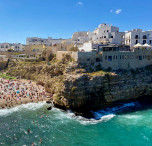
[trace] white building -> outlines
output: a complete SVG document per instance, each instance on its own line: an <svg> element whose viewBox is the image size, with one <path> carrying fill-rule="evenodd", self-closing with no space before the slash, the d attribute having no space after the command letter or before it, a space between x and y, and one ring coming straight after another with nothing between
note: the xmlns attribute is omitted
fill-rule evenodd
<svg viewBox="0 0 152 146"><path fill-rule="evenodd" d="M132 47L137 44L139 43L143 45L147 43L147 44L152 45L152 30L148 31L142 31L142 29L134 29L131 31L127 31L125 35L125 43L126 45L130 45Z"/></svg>
<svg viewBox="0 0 152 146"><path fill-rule="evenodd" d="M0 51L3 52L8 51L6 50L11 49L11 45L8 43L0 43Z"/></svg>
<svg viewBox="0 0 152 146"><path fill-rule="evenodd" d="M82 44L89 41L89 39L88 32L86 31L81 31L79 32L75 32L72 36L72 42L73 40L76 44L76 42L80 44L81 42Z"/></svg>
<svg viewBox="0 0 152 146"><path fill-rule="evenodd" d="M105 45L101 44L97 44L96 42L96 44L91 41L89 42L87 42L82 45L83 46L78 47L78 50L81 52L91 52L95 50L97 50L97 51L101 49L99 48L103 48L101 47Z"/></svg>
<svg viewBox="0 0 152 146"><path fill-rule="evenodd" d="M5 52L11 49L12 50L16 52L24 51L23 50L24 46L23 45L19 43L20 44L15 43L11 44L12 43L0 43L0 50L1 52Z"/></svg>
<svg viewBox="0 0 152 146"><path fill-rule="evenodd" d="M40 45L53 46L53 45L62 43L63 40L64 42L64 39L53 39L50 37L49 37L46 39L35 37L29 37L31 38L27 38L26 41L26 45Z"/></svg>
<svg viewBox="0 0 152 146"><path fill-rule="evenodd" d="M19 44L15 43L13 44L11 44L11 49L15 51L16 52L20 52L24 50L24 48L23 44L17 43Z"/></svg>
<svg viewBox="0 0 152 146"><path fill-rule="evenodd" d="M110 44L125 44L125 32L119 32L119 27L117 27L105 24L100 24L98 28L97 28L92 32L88 32L88 33L90 40L91 40L97 43Z"/></svg>

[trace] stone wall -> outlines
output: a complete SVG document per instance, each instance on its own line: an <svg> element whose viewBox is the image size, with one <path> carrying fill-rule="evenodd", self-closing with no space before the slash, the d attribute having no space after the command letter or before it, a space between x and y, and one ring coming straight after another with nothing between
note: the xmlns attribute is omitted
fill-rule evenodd
<svg viewBox="0 0 152 146"><path fill-rule="evenodd" d="M86 64L91 67L92 66L100 65L102 68L106 69L110 68L113 70L117 70L122 69L127 70L141 68L145 67L149 65L152 65L152 50L144 49L136 49L133 51L102 51L98 53L94 51L92 52L80 52L62 51L58 51L56 55L58 60L62 60L63 56L63 54L68 54L77 62L81 64Z"/></svg>

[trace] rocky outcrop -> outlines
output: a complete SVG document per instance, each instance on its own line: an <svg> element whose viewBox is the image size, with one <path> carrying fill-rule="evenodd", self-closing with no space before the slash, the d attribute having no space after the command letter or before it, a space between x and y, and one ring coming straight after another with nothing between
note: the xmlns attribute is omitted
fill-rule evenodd
<svg viewBox="0 0 152 146"><path fill-rule="evenodd" d="M20 76L27 79L32 79L45 86L46 90L51 93L53 99L54 105L63 109L72 109L76 111L82 112L94 109L100 109L105 107L110 106L116 103L125 102L129 100L135 100L141 96L152 95L152 66L147 67L147 68L129 71L123 71L115 73L102 71L87 73L85 69L79 67L79 65L75 63L65 63L57 62L50 65L42 64L38 63L28 64L23 63L13 65L8 69L7 73L12 76Z"/></svg>
<svg viewBox="0 0 152 146"><path fill-rule="evenodd" d="M142 69L144 70L139 70L139 72L134 73L130 72L115 74L110 74L108 73L104 75L94 75L86 74L70 75L66 75L66 77L63 83L63 85L54 96L54 102L56 106L69 108L78 111L83 111L95 109L99 109L110 106L116 103L125 102L129 101L130 100L135 100L140 97L145 96L151 96L152 94L152 74L151 70L147 69ZM59 99L61 100L56 100Z"/></svg>

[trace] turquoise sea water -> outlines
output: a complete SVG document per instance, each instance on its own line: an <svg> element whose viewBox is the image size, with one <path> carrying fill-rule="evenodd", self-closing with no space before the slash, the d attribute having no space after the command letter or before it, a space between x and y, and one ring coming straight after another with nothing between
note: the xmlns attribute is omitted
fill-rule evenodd
<svg viewBox="0 0 152 146"><path fill-rule="evenodd" d="M0 145L9 146L9 145L18 146L29 146L33 143L36 145L40 145L40 138L43 140L41 145L52 146L86 146L116 146L120 145L125 146L131 145L136 146L148 146L152 145L152 110L151 108L143 110L131 112L121 113L116 113L116 111L129 106L134 106L134 102L127 105L123 105L122 107L117 107L109 109L99 111L94 113L97 120L93 119L89 120L81 117L75 117L72 113L68 112L64 112L58 109L54 108L50 111L46 111L47 105L44 103L32 103L30 104L24 105L11 109L5 110L0 110ZM30 128L30 133L26 132Z"/></svg>

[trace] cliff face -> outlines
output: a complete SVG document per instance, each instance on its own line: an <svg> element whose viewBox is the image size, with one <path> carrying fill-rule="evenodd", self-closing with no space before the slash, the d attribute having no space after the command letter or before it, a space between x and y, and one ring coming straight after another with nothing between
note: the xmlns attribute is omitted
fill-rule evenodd
<svg viewBox="0 0 152 146"><path fill-rule="evenodd" d="M55 105L60 107L61 106L80 111L84 111L94 109L100 109L111 105L116 102L124 102L130 100L136 99L142 96L145 96L152 95L152 74L150 70L142 70L137 73L133 73L129 72L120 74L116 74L94 75L87 74L75 75L67 75L62 88L59 92L54 95L54 101ZM60 96L60 101L55 99Z"/></svg>
<svg viewBox="0 0 152 146"><path fill-rule="evenodd" d="M100 109L109 106L114 103L119 101L120 102L124 102L129 100L136 99L141 96L152 95L152 67L149 67L135 71L125 71L117 73L108 72L100 71L91 73L87 73L84 69L80 69L77 64L66 63L64 64L59 62L49 65L37 63L29 64L21 63L10 66L6 74L13 76L19 76L28 79L32 79L45 86L46 90L51 93L55 106L65 109L72 109L76 111L81 111L81 112L93 109Z"/></svg>

